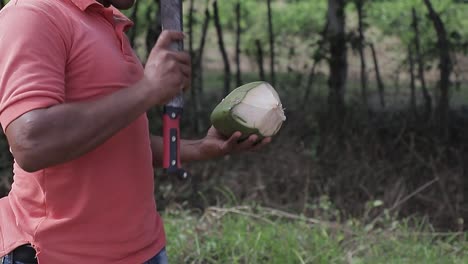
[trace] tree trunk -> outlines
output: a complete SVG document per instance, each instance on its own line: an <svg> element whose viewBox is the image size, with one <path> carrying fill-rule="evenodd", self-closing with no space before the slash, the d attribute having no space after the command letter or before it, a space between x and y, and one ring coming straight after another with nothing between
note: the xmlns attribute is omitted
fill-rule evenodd
<svg viewBox="0 0 468 264"><path fill-rule="evenodd" d="M401 69L402 68L398 67L393 75L393 80L394 90L395 92L394 96L399 96L400 92L400 81Z"/></svg>
<svg viewBox="0 0 468 264"><path fill-rule="evenodd" d="M150 24L148 28L145 44L147 49L147 54L149 54L156 42L160 35L162 30L161 26L161 22L160 15L157 15L154 22L151 18L152 13L154 13L154 10L153 5L149 5L151 6L147 9L146 17ZM161 9L160 8L160 2L159 0L155 0L157 13L159 14Z"/></svg>
<svg viewBox="0 0 468 264"><path fill-rule="evenodd" d="M439 55L440 65L440 83L439 81L440 96L438 101L437 112L437 116L439 127L439 132L442 137L446 139L448 135L449 115L449 94L451 67L450 48L450 44L447 36L447 32L444 24L440 17L434 9L430 1L431 0L423 0L429 12L429 17L433 24L437 34L438 42Z"/></svg>
<svg viewBox="0 0 468 264"><path fill-rule="evenodd" d="M314 62L310 71L308 79L305 88L305 92L303 100L304 107L308 100L311 93L312 85L315 79L315 73L317 65L321 62L323 58L325 53L323 49L324 49L325 44L327 44L327 39L328 25L329 23L327 22L324 27L320 33L320 37L321 37L317 42L317 48L314 54L313 58Z"/></svg>
<svg viewBox="0 0 468 264"><path fill-rule="evenodd" d="M293 67L294 62L293 62L295 54L295 50L294 43L291 43L288 47L287 46L288 50L287 67L286 65L287 72L288 74L292 74L294 70Z"/></svg>
<svg viewBox="0 0 468 264"><path fill-rule="evenodd" d="M361 90L362 102L365 109L369 109L368 99L367 76L366 67L367 69L366 63L365 52L364 48L365 48L364 44L365 40L363 20L365 15L363 8L364 5L363 0L356 0L355 3L357 9L358 15L358 23L359 39L358 46L360 58L361 66Z"/></svg>
<svg viewBox="0 0 468 264"><path fill-rule="evenodd" d="M205 17L202 28L202 34L200 40L199 48L198 50L198 54L196 57L197 64L196 69L198 69L197 74L198 83L197 87L199 90L201 99L203 96L203 88L204 84L203 79L203 65L202 65L204 49L205 48L206 38L210 20L211 20L211 15L208 8L206 8L205 13Z"/></svg>
<svg viewBox="0 0 468 264"><path fill-rule="evenodd" d="M196 80L197 76L197 58L195 58L195 52L193 46L194 39L193 38L193 31L194 23L193 19L194 9L194 0L190 0L189 5L188 25L189 49L189 53L192 59L191 64L192 71L191 80L192 88L190 89L192 101L190 102L192 105L192 110L191 112L193 124L193 129L196 134L201 132L200 107L199 90L197 86Z"/></svg>
<svg viewBox="0 0 468 264"><path fill-rule="evenodd" d="M264 60L263 51L261 43L259 39L256 39L255 43L257 48L257 60L259 67L259 76L261 81L265 81L266 80L265 76L264 67Z"/></svg>
<svg viewBox="0 0 468 264"><path fill-rule="evenodd" d="M214 1L213 4L214 20L217 33L218 37L218 43L223 60L224 64L224 96L228 95L230 91L230 87L231 71L228 56L226 51L224 42L223 38L222 29L219 17L219 13L217 1Z"/></svg>
<svg viewBox="0 0 468 264"><path fill-rule="evenodd" d="M385 108L386 104L385 103L385 87L380 73L380 69L376 52L375 47L373 43L369 43L371 44L369 45L371 49L373 59L376 78L376 79L378 86L380 102L382 108Z"/></svg>
<svg viewBox="0 0 468 264"><path fill-rule="evenodd" d="M315 79L315 77L316 67L319 62L318 60L314 60L313 65L310 71L307 81L305 93L302 104L304 107L306 106L309 99L310 95L312 92L312 86Z"/></svg>
<svg viewBox="0 0 468 264"><path fill-rule="evenodd" d="M417 114L416 109L416 94L414 66L414 60L413 49L411 44L409 44L408 47L408 58L410 70L410 85L411 91L410 104L410 108L414 118Z"/></svg>
<svg viewBox="0 0 468 264"><path fill-rule="evenodd" d="M328 31L327 35L330 46L330 57L329 62L330 76L328 81L329 87L329 95L328 99L330 116L330 125L335 129L341 130L345 116L345 94L348 64L347 61L346 36L345 31L345 0L328 0L328 12L327 16L328 22Z"/></svg>
<svg viewBox="0 0 468 264"><path fill-rule="evenodd" d="M241 86L242 82L241 76L240 61L240 47L241 27L241 5L239 0L236 5L235 9L236 13L236 59L235 57L236 62L236 83L237 87Z"/></svg>
<svg viewBox="0 0 468 264"><path fill-rule="evenodd" d="M412 25L415 33L415 40L414 38L416 57L418 65L418 76L421 83L421 87L423 95L425 102L425 118L427 119L431 116L432 112L432 100L431 96L428 91L426 85L424 73L424 62L420 47L419 20L415 8L412 8L412 13L413 21Z"/></svg>
<svg viewBox="0 0 468 264"><path fill-rule="evenodd" d="M189 40L188 38L189 46L189 53L192 58L193 58L194 54L193 43L193 22L194 4L194 0L190 0L189 5L188 24L188 34ZM193 63L193 59L192 62ZM193 64L192 65L193 68Z"/></svg>
<svg viewBox="0 0 468 264"><path fill-rule="evenodd" d="M137 13L138 13L138 9L140 2L141 1L136 1L133 8L131 15L131 19L134 24L134 25L130 31L129 34L129 39L130 43L133 48L135 47L135 41L137 33L138 18ZM0 0L1 1L3 0Z"/></svg>
<svg viewBox="0 0 468 264"><path fill-rule="evenodd" d="M268 14L268 28L269 32L270 52L270 62L271 82L272 86L275 87L276 85L275 61L275 52L274 39L274 35L272 21L272 19L271 0L267 0Z"/></svg>

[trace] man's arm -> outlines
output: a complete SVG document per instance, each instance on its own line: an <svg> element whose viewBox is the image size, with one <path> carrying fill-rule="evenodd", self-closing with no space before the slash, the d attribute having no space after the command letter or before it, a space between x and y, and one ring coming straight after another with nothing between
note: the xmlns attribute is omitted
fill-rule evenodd
<svg viewBox="0 0 468 264"><path fill-rule="evenodd" d="M9 124L5 132L13 154L18 164L25 170L30 172L68 161L78 157L94 149L147 111L151 106L164 104L183 89L189 85L190 75L190 57L185 53L169 51L168 46L174 41L183 39L183 33L164 31L149 57L145 69L145 75L143 79L132 87L126 88L95 101L58 104L46 109L33 110L21 116Z"/></svg>
<svg viewBox="0 0 468 264"><path fill-rule="evenodd" d="M208 157L204 157L200 151L199 147L201 143L201 140L180 140L181 147L180 148L181 153L180 158L182 163L200 160L208 159ZM151 135L151 147L153 155L153 163L154 167L161 167L163 160L163 138L160 136Z"/></svg>
<svg viewBox="0 0 468 264"><path fill-rule="evenodd" d="M239 142L239 138L241 137L241 133L239 132L234 133L230 138L225 138L217 132L215 128L211 127L206 135L203 139L195 140L181 140L180 155L181 161L182 163L212 159L236 152L245 151L253 151L262 147L271 142L271 138L266 138L259 142L257 135L252 135L246 140ZM159 136L151 135L151 147L153 155L153 165L156 167L162 167L163 149L163 139Z"/></svg>

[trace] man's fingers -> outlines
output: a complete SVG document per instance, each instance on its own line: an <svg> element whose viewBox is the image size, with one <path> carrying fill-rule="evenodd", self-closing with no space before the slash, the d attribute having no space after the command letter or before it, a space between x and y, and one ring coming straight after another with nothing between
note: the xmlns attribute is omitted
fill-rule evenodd
<svg viewBox="0 0 468 264"><path fill-rule="evenodd" d="M240 133L242 132L235 132L223 145L222 149L224 152L228 152L235 148L238 143L237 143L242 134Z"/></svg>
<svg viewBox="0 0 468 264"><path fill-rule="evenodd" d="M258 139L258 136L256 135L250 135L249 138L243 141L238 144L238 150L248 150L252 148L254 146Z"/></svg>
<svg viewBox="0 0 468 264"><path fill-rule="evenodd" d="M254 134L249 136L246 140L240 140L242 133L237 131L227 140L225 141L220 150L225 154L237 152L248 151L255 151L263 147L271 142L272 138L268 137L261 140L259 140L259 136Z"/></svg>
<svg viewBox="0 0 468 264"><path fill-rule="evenodd" d="M184 77L183 84L183 92L186 92L191 86L191 81L190 77Z"/></svg>
<svg viewBox="0 0 468 264"><path fill-rule="evenodd" d="M167 55L169 55L180 63L183 64L187 65L191 65L191 58L188 52L182 51L178 52L172 51Z"/></svg>
<svg viewBox="0 0 468 264"><path fill-rule="evenodd" d="M180 65L180 69L182 73L185 77L191 77L191 71L192 73L191 66L186 65L182 64L181 64Z"/></svg>
<svg viewBox="0 0 468 264"><path fill-rule="evenodd" d="M257 144L256 143L252 149L250 150L255 151L256 151L262 148L268 144L271 143L272 139L271 137L267 137L269 138L265 138Z"/></svg>
<svg viewBox="0 0 468 264"><path fill-rule="evenodd" d="M183 33L178 31L174 31L164 30L160 35L157 42L155 46L157 48L164 49L168 49L172 43L177 41L181 41L184 39L184 35Z"/></svg>

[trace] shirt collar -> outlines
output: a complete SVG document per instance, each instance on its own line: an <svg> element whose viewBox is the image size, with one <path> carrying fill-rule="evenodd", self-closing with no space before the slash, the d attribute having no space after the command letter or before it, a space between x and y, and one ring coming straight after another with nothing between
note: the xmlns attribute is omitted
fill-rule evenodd
<svg viewBox="0 0 468 264"><path fill-rule="evenodd" d="M98 5L102 6L103 5L94 0L69 0L77 6L80 10L85 11L89 6L94 5Z"/></svg>
<svg viewBox="0 0 468 264"><path fill-rule="evenodd" d="M123 30L125 31L127 30L134 25L134 23L122 13L117 9L112 6L108 8L105 9L109 10L113 17L115 22L122 23L123 23ZM78 8L84 12L85 11L91 6L95 6L99 8L104 8L104 6L100 3L95 0L69 0L74 4L78 7Z"/></svg>

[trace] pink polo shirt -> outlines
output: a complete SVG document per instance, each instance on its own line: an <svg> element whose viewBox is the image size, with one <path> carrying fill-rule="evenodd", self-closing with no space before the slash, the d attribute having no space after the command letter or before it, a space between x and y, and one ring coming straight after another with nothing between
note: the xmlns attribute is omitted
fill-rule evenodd
<svg viewBox="0 0 468 264"><path fill-rule="evenodd" d="M15 163L14 168L14 182L9 196L0 200L0 257L22 244L31 243L37 249L39 263L46 264L86 263L91 264L136 264L145 262L159 252L166 244L162 221L157 212L154 197L154 182L147 116L143 115L90 153L72 161L28 174ZM92 0L12 0L0 13L0 123L4 129L14 120L23 114L34 109L50 107L58 104L96 99L132 85L143 76L143 68L130 46L124 31L133 24L115 8L106 8Z"/></svg>

